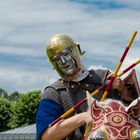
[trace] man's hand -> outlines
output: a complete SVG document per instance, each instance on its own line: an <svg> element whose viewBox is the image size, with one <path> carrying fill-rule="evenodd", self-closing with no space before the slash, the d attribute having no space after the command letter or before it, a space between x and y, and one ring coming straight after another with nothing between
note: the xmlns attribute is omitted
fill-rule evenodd
<svg viewBox="0 0 140 140"><path fill-rule="evenodd" d="M128 101L131 101L132 99L130 94L128 90L124 84L124 82L120 79L121 78L117 76L114 80L113 85L112 83L112 88L115 89L116 89L121 93L123 98ZM107 77L108 81L110 79L112 74L109 74Z"/></svg>
<svg viewBox="0 0 140 140"><path fill-rule="evenodd" d="M85 112L85 122L88 123L92 123L93 119L92 121L91 112L91 110L89 108L87 112Z"/></svg>

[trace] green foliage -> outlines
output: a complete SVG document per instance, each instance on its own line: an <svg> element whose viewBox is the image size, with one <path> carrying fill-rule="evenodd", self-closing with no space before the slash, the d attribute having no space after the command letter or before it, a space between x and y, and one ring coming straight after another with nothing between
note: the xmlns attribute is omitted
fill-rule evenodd
<svg viewBox="0 0 140 140"><path fill-rule="evenodd" d="M37 109L38 109L39 102L41 98L41 91L32 91L30 92L29 92L20 97L17 101L14 108L14 113L11 118L11 122L9 124L11 128L13 128L29 124L31 124L35 123Z"/></svg>
<svg viewBox="0 0 140 140"><path fill-rule="evenodd" d="M8 97L10 101L16 102L22 95L22 94L17 91L13 92L13 93L8 96L10 97Z"/></svg>
<svg viewBox="0 0 140 140"><path fill-rule="evenodd" d="M8 94L4 89L0 88L0 97L7 98L8 98Z"/></svg>
<svg viewBox="0 0 140 140"><path fill-rule="evenodd" d="M8 130L9 129L19 127L21 126L30 124L35 123L36 118L36 114L41 97L41 91L34 90L24 94L22 94L16 91L9 95L8 94L4 89L0 88L0 131Z"/></svg>
<svg viewBox="0 0 140 140"><path fill-rule="evenodd" d="M0 97L0 131L8 130L10 127L9 128L8 124L10 120L13 107L12 102L11 102L4 98Z"/></svg>

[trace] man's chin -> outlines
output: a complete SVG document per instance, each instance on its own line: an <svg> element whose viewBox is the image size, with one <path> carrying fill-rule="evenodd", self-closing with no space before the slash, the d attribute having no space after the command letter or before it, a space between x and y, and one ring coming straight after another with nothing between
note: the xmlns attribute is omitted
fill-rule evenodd
<svg viewBox="0 0 140 140"><path fill-rule="evenodd" d="M67 75L66 73L64 77L66 78L64 79L71 81L69 80L73 80L73 79L80 70L78 69L76 70L67 72Z"/></svg>

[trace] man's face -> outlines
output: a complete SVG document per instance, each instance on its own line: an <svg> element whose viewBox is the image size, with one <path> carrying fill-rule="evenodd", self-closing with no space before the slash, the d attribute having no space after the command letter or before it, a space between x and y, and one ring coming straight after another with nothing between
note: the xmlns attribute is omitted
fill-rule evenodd
<svg viewBox="0 0 140 140"><path fill-rule="evenodd" d="M53 57L53 60L56 64L58 68L63 75L71 75L75 74L78 70L78 68L75 61L72 57L71 55L71 51L70 49L66 49L57 54Z"/></svg>

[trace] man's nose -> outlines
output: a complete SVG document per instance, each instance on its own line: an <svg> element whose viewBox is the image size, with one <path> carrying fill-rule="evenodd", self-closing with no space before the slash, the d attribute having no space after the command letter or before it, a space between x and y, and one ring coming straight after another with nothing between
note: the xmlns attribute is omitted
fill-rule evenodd
<svg viewBox="0 0 140 140"><path fill-rule="evenodd" d="M61 56L60 58L61 58L62 63L66 63L68 61L65 56Z"/></svg>

